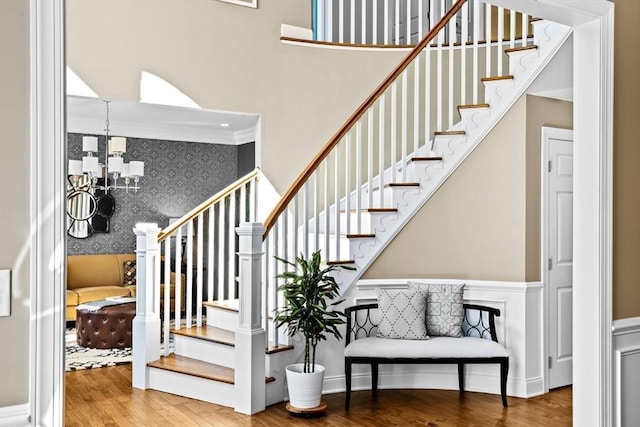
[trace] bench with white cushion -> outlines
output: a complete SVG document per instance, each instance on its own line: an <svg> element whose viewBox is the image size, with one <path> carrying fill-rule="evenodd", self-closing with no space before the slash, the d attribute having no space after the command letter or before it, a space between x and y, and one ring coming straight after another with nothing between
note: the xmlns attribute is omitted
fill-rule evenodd
<svg viewBox="0 0 640 427"><path fill-rule="evenodd" d="M507 407L506 387L509 364L509 352L498 342L495 325L495 317L500 316L500 311L495 308L477 305L465 304L462 328L463 337L432 336L427 339L390 339L376 336L377 326L373 319L378 306L377 302L350 307L345 310L347 317L347 333L344 353L345 361L346 394L345 407L349 409L351 389L352 364L369 364L371 367L373 395L377 395L378 371L379 364L456 364L458 368L459 391L464 393L464 364L500 364L500 384L503 407Z"/></svg>

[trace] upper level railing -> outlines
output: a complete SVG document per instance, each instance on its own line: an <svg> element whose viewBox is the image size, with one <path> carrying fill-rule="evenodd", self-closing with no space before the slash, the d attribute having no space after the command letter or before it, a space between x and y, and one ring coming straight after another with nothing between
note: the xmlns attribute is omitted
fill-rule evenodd
<svg viewBox="0 0 640 427"><path fill-rule="evenodd" d="M440 21L446 11L451 8L453 0L313 0L313 31L315 40L343 44L393 46L403 47L414 46L425 36L434 24ZM468 12L466 18L461 15L456 16L456 35L459 40L465 26L467 35L471 35L477 30L480 34L485 35L487 21L485 15L489 10L493 24L489 24L492 29L492 36L486 40L497 40L499 30L497 8L487 8L484 3L474 0L468 2ZM506 31L514 31L514 37L521 38L521 28L527 28L527 20L521 13L509 12L508 21L514 21L514 25L509 25ZM445 44L450 36L445 34Z"/></svg>

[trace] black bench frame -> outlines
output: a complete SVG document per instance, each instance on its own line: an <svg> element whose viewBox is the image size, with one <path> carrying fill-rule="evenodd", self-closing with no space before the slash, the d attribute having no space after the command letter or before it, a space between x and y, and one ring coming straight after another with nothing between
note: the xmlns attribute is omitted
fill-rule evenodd
<svg viewBox="0 0 640 427"><path fill-rule="evenodd" d="M351 393L352 369L352 364L369 364L371 368L373 397L377 396L378 384L378 370L379 364L458 364L458 384L460 393L464 393L464 364L500 364L500 383L502 402L505 409L508 405L506 392L509 361L508 357L433 358L429 357L421 358L384 358L372 356L368 357L345 357L345 372L346 388L345 409L349 409ZM465 336L472 336L472 332L483 338L490 337L493 341L498 342L495 324L495 317L500 317L500 311L495 308L471 304L464 304L463 332ZM377 326L371 319L371 311L378 308L378 303L368 303L345 308L345 313L347 317L345 348L352 340L371 336ZM471 324L467 314L467 310L480 310L480 314L478 322ZM367 310L365 314L358 313L363 310ZM488 326L484 321L488 317ZM485 312L489 316L483 316Z"/></svg>

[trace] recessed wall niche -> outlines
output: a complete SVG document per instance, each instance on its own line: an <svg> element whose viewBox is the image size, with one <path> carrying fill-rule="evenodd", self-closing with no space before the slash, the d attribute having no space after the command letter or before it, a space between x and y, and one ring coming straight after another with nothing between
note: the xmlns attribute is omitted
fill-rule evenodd
<svg viewBox="0 0 640 427"><path fill-rule="evenodd" d="M127 154L134 158L145 162L145 176L140 179L140 188L137 192L120 189L111 192L116 202L116 207L111 219L109 233L97 233L86 239L75 239L67 236L67 251L69 255L82 254L133 253L135 249L135 236L132 230L137 222L147 222L156 223L162 228L168 225L169 218L181 216L237 179L240 170L244 171L251 164L255 164L253 143L238 146L177 141L158 140L127 137ZM85 134L68 133L68 159L82 159L82 138ZM97 135L99 139L99 146L104 146L104 135Z"/></svg>

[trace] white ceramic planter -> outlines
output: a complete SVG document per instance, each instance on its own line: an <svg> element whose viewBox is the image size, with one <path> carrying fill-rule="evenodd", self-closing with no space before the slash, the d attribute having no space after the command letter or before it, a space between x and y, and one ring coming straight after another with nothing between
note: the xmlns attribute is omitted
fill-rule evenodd
<svg viewBox="0 0 640 427"><path fill-rule="evenodd" d="M298 363L286 366L286 374L289 396L289 404L295 407L303 409L310 408L314 408L320 405L322 388L325 368L317 363L315 366L315 372L309 373L304 373L304 363Z"/></svg>

